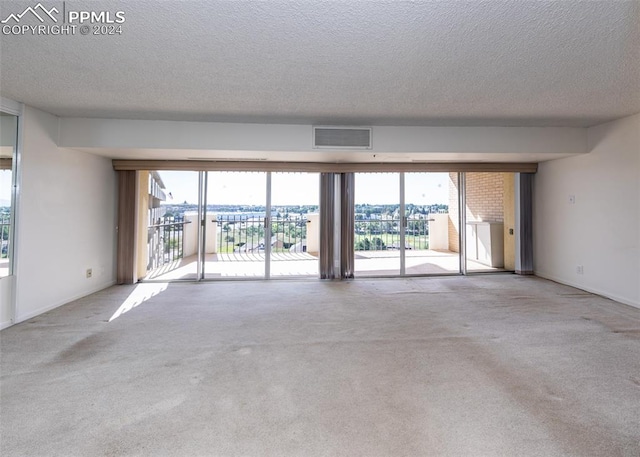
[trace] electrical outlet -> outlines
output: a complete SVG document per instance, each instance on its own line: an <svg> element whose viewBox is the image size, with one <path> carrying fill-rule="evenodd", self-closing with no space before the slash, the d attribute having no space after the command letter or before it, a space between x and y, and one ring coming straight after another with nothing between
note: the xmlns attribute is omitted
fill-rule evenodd
<svg viewBox="0 0 640 457"><path fill-rule="evenodd" d="M575 195L570 195L569 198L569 204L574 204L576 203L576 199Z"/></svg>
<svg viewBox="0 0 640 457"><path fill-rule="evenodd" d="M583 275L584 272L583 267L582 265L578 265L576 268L576 273L579 275Z"/></svg>
<svg viewBox="0 0 640 457"><path fill-rule="evenodd" d="M92 269L90 268L86 270L86 278L92 278Z"/></svg>

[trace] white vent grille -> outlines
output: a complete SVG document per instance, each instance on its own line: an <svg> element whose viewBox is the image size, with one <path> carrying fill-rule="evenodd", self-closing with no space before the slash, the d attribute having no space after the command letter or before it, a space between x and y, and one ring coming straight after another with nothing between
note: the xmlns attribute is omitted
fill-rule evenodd
<svg viewBox="0 0 640 457"><path fill-rule="evenodd" d="M313 127L313 147L319 149L371 149L372 145L372 128L348 127Z"/></svg>

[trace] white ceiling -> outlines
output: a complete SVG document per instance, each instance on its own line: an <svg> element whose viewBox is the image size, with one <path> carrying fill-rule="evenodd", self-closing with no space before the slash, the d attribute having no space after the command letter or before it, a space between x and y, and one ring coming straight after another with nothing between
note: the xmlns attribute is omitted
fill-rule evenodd
<svg viewBox="0 0 640 457"><path fill-rule="evenodd" d="M121 36L0 36L0 91L3 96L61 116L82 117L284 123L400 125L478 125L589 126L640 111L640 1L449 1L431 2L368 1L179 1L140 0L124 2L66 1L66 9L126 12ZM0 17L19 12L34 2L0 2ZM46 3L62 8L62 1Z"/></svg>

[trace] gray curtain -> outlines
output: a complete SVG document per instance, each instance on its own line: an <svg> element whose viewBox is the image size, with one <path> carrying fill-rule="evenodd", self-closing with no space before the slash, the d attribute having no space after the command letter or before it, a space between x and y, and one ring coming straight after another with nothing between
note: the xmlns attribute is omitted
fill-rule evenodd
<svg viewBox="0 0 640 457"><path fill-rule="evenodd" d="M320 258L320 279L334 279L335 275L334 264L334 237L335 215L335 173L321 173L320 178L320 250L319 254Z"/></svg>
<svg viewBox="0 0 640 457"><path fill-rule="evenodd" d="M533 181L534 173L518 173L516 176L516 189L517 207L519 207L519 214L517 214L517 222L519 225L519 230L516 257L516 274L529 275L534 273L533 258Z"/></svg>
<svg viewBox="0 0 640 457"><path fill-rule="evenodd" d="M341 173L341 188L341 235L340 239L341 251L340 255L341 269L341 278L348 279L354 277L354 242L355 206L354 201L355 173Z"/></svg>

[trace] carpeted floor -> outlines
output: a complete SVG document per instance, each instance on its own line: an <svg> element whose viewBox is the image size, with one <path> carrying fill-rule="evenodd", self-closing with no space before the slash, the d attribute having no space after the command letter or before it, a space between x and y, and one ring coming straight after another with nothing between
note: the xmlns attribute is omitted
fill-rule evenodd
<svg viewBox="0 0 640 457"><path fill-rule="evenodd" d="M1 404L0 453L4 456L559 456L640 456L640 310L541 279L508 275L340 282L301 281L229 282L198 284L150 284L114 287L82 299L1 332Z"/></svg>

